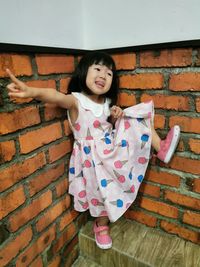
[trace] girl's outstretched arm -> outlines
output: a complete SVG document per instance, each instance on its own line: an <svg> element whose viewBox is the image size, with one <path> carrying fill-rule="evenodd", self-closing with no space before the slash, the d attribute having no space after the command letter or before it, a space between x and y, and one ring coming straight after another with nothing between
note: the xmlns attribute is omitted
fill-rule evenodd
<svg viewBox="0 0 200 267"><path fill-rule="evenodd" d="M23 98L33 98L47 103L51 103L55 104L60 107L68 109L70 109L76 106L76 102L74 96L70 95L66 95L55 90L56 89L48 88L42 88L30 87L28 86L17 78L14 75L9 69L5 69L10 78L12 82L9 84L7 86L9 96Z"/></svg>

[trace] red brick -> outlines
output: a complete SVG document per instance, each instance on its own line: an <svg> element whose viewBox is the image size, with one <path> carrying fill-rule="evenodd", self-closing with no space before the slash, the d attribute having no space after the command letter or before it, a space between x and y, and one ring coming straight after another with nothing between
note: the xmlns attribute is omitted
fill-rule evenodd
<svg viewBox="0 0 200 267"><path fill-rule="evenodd" d="M43 75L47 74L58 73L72 73L74 70L74 58L73 56L63 55L59 55L43 54L39 54L41 55L36 55L36 62L38 69L38 73Z"/></svg>
<svg viewBox="0 0 200 267"><path fill-rule="evenodd" d="M200 139L191 139L190 137L189 142L189 146L191 151L197 154L200 154Z"/></svg>
<svg viewBox="0 0 200 267"><path fill-rule="evenodd" d="M13 112L4 113L0 113L0 122L1 120L0 129L0 134L5 134L14 132L20 129L22 129L40 123L39 108L33 107L27 107L22 109L13 111Z"/></svg>
<svg viewBox="0 0 200 267"><path fill-rule="evenodd" d="M14 232L15 231L32 219L34 218L41 212L49 206L52 202L52 193L51 191L47 191L47 192L42 194L42 195L35 199L29 204L25 207L11 216L10 215L9 221L10 225L9 226L10 231Z"/></svg>
<svg viewBox="0 0 200 267"><path fill-rule="evenodd" d="M155 107L155 108L159 108L163 109L181 111L188 111L190 110L189 103L189 97L179 96L170 96L158 94L154 95L143 94L141 98L141 101L144 102L148 101L153 100Z"/></svg>
<svg viewBox="0 0 200 267"><path fill-rule="evenodd" d="M72 134L72 131L70 127L69 122L70 121L66 120L64 122L64 132L66 136L68 136Z"/></svg>
<svg viewBox="0 0 200 267"><path fill-rule="evenodd" d="M61 265L60 266L61 260L61 258L58 254L57 256L53 258L52 262L48 263L48 267L60 267Z"/></svg>
<svg viewBox="0 0 200 267"><path fill-rule="evenodd" d="M140 73L142 74L126 75L120 76L120 86L121 88L134 89L140 89L144 90L151 89L162 89L164 83L164 79L162 74L158 73Z"/></svg>
<svg viewBox="0 0 200 267"><path fill-rule="evenodd" d="M37 257L29 266L30 267L37 267L35 266L39 267L43 267L43 263L42 258L41 256Z"/></svg>
<svg viewBox="0 0 200 267"><path fill-rule="evenodd" d="M79 214L77 211L73 210L71 211L70 211L66 214L65 214L61 217L60 224L59 228L61 232L65 227L66 227L73 221L76 219Z"/></svg>
<svg viewBox="0 0 200 267"><path fill-rule="evenodd" d="M0 77L7 77L8 75L5 71L6 68L9 68L16 76L20 76L25 75L30 76L33 74L31 64L31 60L29 56L25 55L21 55L10 53L2 53L4 54L0 54Z"/></svg>
<svg viewBox="0 0 200 267"><path fill-rule="evenodd" d="M183 216L183 222L194 226L196 227L200 227L200 214L195 213L191 211L186 211Z"/></svg>
<svg viewBox="0 0 200 267"><path fill-rule="evenodd" d="M56 228L57 227L53 226L40 236L39 237L38 239L34 240L30 246L18 257L16 263L16 267L25 267L30 266L30 262L38 255L42 253L52 242L55 238L56 232Z"/></svg>
<svg viewBox="0 0 200 267"><path fill-rule="evenodd" d="M122 107L127 107L132 106L136 104L136 100L135 95L126 93L121 92L123 93L119 93L118 98L117 105L121 106Z"/></svg>
<svg viewBox="0 0 200 267"><path fill-rule="evenodd" d="M160 197L160 187L153 185L145 183L142 183L142 184L139 190L141 192L144 194L149 195L155 197Z"/></svg>
<svg viewBox="0 0 200 267"><path fill-rule="evenodd" d="M55 80L35 80L31 81L25 82L25 84L31 87L44 88L56 88L56 85ZM10 97L10 100L18 104L27 103L31 102L34 99L32 98L24 98Z"/></svg>
<svg viewBox="0 0 200 267"><path fill-rule="evenodd" d="M174 126L176 124L180 125L181 129L182 132L195 133L200 133L200 118L189 117L177 116L171 116L170 119L169 123L170 127Z"/></svg>
<svg viewBox="0 0 200 267"><path fill-rule="evenodd" d="M161 221L161 228L162 228L166 231L173 234L176 234L182 238L189 240L195 243L199 243L199 240L198 233L187 229L176 224L164 221Z"/></svg>
<svg viewBox="0 0 200 267"><path fill-rule="evenodd" d="M76 232L76 228L74 224L75 223L71 223L62 234L53 246L52 249L53 254L57 253L60 249L64 247L72 238L75 234Z"/></svg>
<svg viewBox="0 0 200 267"><path fill-rule="evenodd" d="M121 53L119 54L113 54L112 57L115 62L116 65L116 69L119 70L132 70L136 68L136 54L134 53L125 53L121 54Z"/></svg>
<svg viewBox="0 0 200 267"><path fill-rule="evenodd" d="M140 204L141 207L148 210L159 214L167 217L174 218L178 218L178 210L177 208L167 204L142 197Z"/></svg>
<svg viewBox="0 0 200 267"><path fill-rule="evenodd" d="M174 156L169 164L169 167L173 168L171 169L179 170L181 171L190 173L199 175L199 168L200 164L199 160L195 159L191 159L183 157Z"/></svg>
<svg viewBox="0 0 200 267"><path fill-rule="evenodd" d="M67 192L69 183L67 178L65 178L65 179L59 182L59 184L57 184L55 190L56 188L56 193L57 197L59 197L66 193Z"/></svg>
<svg viewBox="0 0 200 267"><path fill-rule="evenodd" d="M54 104L46 103L45 106L44 113L45 121L49 121L54 119L57 118L61 118L65 113L65 111L61 108Z"/></svg>
<svg viewBox="0 0 200 267"><path fill-rule="evenodd" d="M127 210L127 211L124 216L125 216L125 218L137 221L148 226L152 227L156 227L157 220L158 219L141 211L137 211Z"/></svg>
<svg viewBox="0 0 200 267"><path fill-rule="evenodd" d="M161 184L170 186L175 187L179 187L180 185L180 176L166 172L162 171L158 171L151 169L149 169L146 174L145 177L146 180L154 182Z"/></svg>
<svg viewBox="0 0 200 267"><path fill-rule="evenodd" d="M200 193L200 179L195 179L194 182L193 191L199 193Z"/></svg>
<svg viewBox="0 0 200 267"><path fill-rule="evenodd" d="M31 228L32 227L29 227L17 234L15 238L11 237L5 245L1 248L0 253L0 266L10 266L8 265L7 265L14 257L18 255L19 252L27 246L30 242L32 238L33 234Z"/></svg>
<svg viewBox="0 0 200 267"><path fill-rule="evenodd" d="M169 82L169 89L173 91L200 91L200 73L182 73L180 74L171 74Z"/></svg>
<svg viewBox="0 0 200 267"><path fill-rule="evenodd" d="M157 129L164 129L165 125L165 116L164 115L156 114L155 113L154 120L154 128Z"/></svg>
<svg viewBox="0 0 200 267"><path fill-rule="evenodd" d="M37 231L41 231L49 225L54 221L65 211L69 208L70 204L70 197L68 194L65 198L49 208L36 223L36 227Z"/></svg>
<svg viewBox="0 0 200 267"><path fill-rule="evenodd" d="M140 66L143 67L167 67L184 66L188 66L192 64L192 49L186 49L182 48L184 49L172 49L157 51L159 50L154 51L150 51L140 52Z"/></svg>
<svg viewBox="0 0 200 267"><path fill-rule="evenodd" d="M45 165L46 161L45 159L45 155L42 151L42 153L38 154L27 159L19 163L12 164L12 165L1 170L0 181L0 192L10 187L14 184L18 182L29 175L33 173L38 169Z"/></svg>
<svg viewBox="0 0 200 267"><path fill-rule="evenodd" d="M12 159L14 156L16 152L15 143L12 139L11 141L7 141L3 142L0 143L0 164L5 162L8 161L12 160Z"/></svg>
<svg viewBox="0 0 200 267"><path fill-rule="evenodd" d="M23 154L28 153L38 148L47 144L51 143L51 142L61 138L62 136L62 130L61 125L58 121L57 123L52 124L42 128L32 131L31 131L19 136L20 150L21 153Z"/></svg>
<svg viewBox="0 0 200 267"><path fill-rule="evenodd" d="M71 152L72 148L72 144L71 140L68 140L64 141L59 144L55 145L51 147L50 146L49 153L49 162L51 163L57 160L65 155L70 152Z"/></svg>
<svg viewBox="0 0 200 267"><path fill-rule="evenodd" d="M29 181L28 186L30 195L32 196L46 187L51 183L63 175L64 171L64 163L60 163L62 164L51 166L51 168L47 170L46 170L39 175L38 175L31 180Z"/></svg>
<svg viewBox="0 0 200 267"><path fill-rule="evenodd" d="M68 86L71 79L71 77L66 77L68 78L64 78L60 80L60 92L65 93L63 94L67 94L68 90Z"/></svg>
<svg viewBox="0 0 200 267"><path fill-rule="evenodd" d="M0 219L1 219L11 212L13 211L24 203L26 199L23 188L21 185L20 187L9 193L2 195L0 199Z"/></svg>
<svg viewBox="0 0 200 267"><path fill-rule="evenodd" d="M173 203L183 206L192 208L198 210L200 209L200 199L199 199L192 197L188 196L175 192L167 190L165 192L165 199L171 201Z"/></svg>

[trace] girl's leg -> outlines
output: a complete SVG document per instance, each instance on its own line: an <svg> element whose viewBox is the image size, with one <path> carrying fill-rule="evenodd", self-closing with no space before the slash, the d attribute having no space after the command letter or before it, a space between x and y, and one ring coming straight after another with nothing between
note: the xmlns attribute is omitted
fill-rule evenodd
<svg viewBox="0 0 200 267"><path fill-rule="evenodd" d="M99 226L107 226L109 222L109 221L108 217L104 216L100 217L99 217L96 219L98 227ZM108 230L103 230L105 231L101 231L100 234L101 235L108 234Z"/></svg>
<svg viewBox="0 0 200 267"><path fill-rule="evenodd" d="M152 146L156 151L157 153L160 149L160 144L161 140L154 128L155 127L151 126L152 138Z"/></svg>

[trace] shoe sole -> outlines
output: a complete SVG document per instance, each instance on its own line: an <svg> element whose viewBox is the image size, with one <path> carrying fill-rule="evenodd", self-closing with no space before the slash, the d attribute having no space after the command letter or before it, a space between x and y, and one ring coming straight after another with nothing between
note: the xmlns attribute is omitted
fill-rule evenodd
<svg viewBox="0 0 200 267"><path fill-rule="evenodd" d="M164 160L165 163L167 164L171 159L174 153L179 141L180 137L180 128L179 126L175 126L174 129L174 135L171 143L171 147L173 147L173 149L169 149Z"/></svg>
<svg viewBox="0 0 200 267"><path fill-rule="evenodd" d="M99 243L98 242L95 236L95 240L98 247L102 249L108 249L112 247L112 243L110 244L103 245Z"/></svg>

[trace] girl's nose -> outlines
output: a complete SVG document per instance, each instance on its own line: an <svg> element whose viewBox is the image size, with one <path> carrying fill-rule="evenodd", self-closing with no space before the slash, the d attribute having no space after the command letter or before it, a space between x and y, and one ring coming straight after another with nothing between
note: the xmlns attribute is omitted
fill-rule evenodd
<svg viewBox="0 0 200 267"><path fill-rule="evenodd" d="M106 74L105 71L101 71L100 76L103 80L104 79L106 78Z"/></svg>

